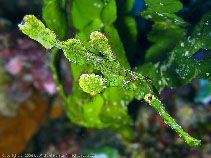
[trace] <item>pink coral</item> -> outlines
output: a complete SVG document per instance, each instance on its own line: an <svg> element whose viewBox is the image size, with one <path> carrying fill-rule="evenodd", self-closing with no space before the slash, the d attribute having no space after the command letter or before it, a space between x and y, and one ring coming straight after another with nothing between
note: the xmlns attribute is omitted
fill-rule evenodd
<svg viewBox="0 0 211 158"><path fill-rule="evenodd" d="M11 33L2 33L0 36L0 60L1 60L0 64L4 66L7 72L11 75L10 82L11 82L10 87L9 95L12 100L19 102L21 102L25 100L32 94L34 90L37 90L43 94L43 92L50 95L54 95L57 91L57 87L50 69L49 66L50 60L49 55L46 54L46 50L38 45L30 39L25 38L21 38Z"/></svg>
<svg viewBox="0 0 211 158"><path fill-rule="evenodd" d="M19 58L11 58L6 66L7 71L11 74L13 75L17 75L19 72L20 74L20 72L22 68L22 64Z"/></svg>

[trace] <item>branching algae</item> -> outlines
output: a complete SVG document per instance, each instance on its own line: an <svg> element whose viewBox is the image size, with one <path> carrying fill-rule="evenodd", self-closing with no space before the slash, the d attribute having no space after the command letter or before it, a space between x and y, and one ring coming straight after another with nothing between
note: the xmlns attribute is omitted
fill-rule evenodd
<svg viewBox="0 0 211 158"><path fill-rule="evenodd" d="M67 59L71 62L76 63L80 65L88 65L94 69L100 71L102 75L88 74L82 74L79 80L79 84L83 91L92 95L96 95L104 90L109 87L120 87L128 91L131 91L136 98L142 98L158 112L163 119L165 123L178 133L190 146L196 146L200 144L200 140L195 139L182 129L168 113L163 105L160 100L159 94L152 82L149 78L139 73L130 70L121 65L111 48L108 41L107 37L103 34L97 31L91 33L90 38L89 44L90 48L85 47L81 41L76 39L70 39L66 41L59 41L56 37L55 33L49 29L45 27L43 23L34 16L32 15L26 15L24 18L22 23L18 25L21 31L28 36L42 44L46 49L50 49L54 47L61 49L64 53Z"/></svg>

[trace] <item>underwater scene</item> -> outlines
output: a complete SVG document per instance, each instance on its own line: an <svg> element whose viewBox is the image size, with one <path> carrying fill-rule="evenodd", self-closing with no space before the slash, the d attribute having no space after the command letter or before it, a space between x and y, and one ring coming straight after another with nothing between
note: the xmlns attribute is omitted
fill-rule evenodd
<svg viewBox="0 0 211 158"><path fill-rule="evenodd" d="M0 158L55 158L192 158L211 158L211 153L211 4L211 0L6 0L0 0Z"/></svg>

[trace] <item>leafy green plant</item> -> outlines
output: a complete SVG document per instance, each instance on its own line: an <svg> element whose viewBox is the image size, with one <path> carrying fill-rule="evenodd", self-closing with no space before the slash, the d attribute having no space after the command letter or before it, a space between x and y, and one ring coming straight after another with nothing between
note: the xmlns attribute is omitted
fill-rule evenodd
<svg viewBox="0 0 211 158"><path fill-rule="evenodd" d="M116 0L77 0L73 1L71 11L72 21L75 28L79 30L75 38L64 41L66 39L68 22L65 10L66 6L66 0L62 1L62 5L58 0L45 0L43 12L43 17L47 25L50 29L46 28L44 24L33 15L26 15L19 27L22 32L40 43L47 49L53 48L53 71L60 91L65 101L65 109L70 119L74 122L85 127L96 128L110 128L119 131L127 138L132 138L132 122L130 117L127 112L127 105L134 97L137 99L143 99L156 110L168 125L182 136L191 147L200 144L200 140L195 139L182 129L168 113L160 100L159 92L166 86L177 87L189 83L193 78L198 77L210 80L210 58L197 62L190 56L200 49L210 49L211 43L210 37L211 27L209 21L211 14L209 13L203 16L201 21L194 29L190 35L188 35L185 28L188 24L174 13L182 9L182 3L178 0L155 0L145 0L148 5L148 9L142 12L142 16L147 19L151 19L154 23L152 29L148 37L150 41L154 43L146 53L145 64L134 71L132 71L125 55L124 48L121 42L118 32L114 26L114 23L117 18ZM74 79L73 93L68 97L65 95L59 73L60 50L63 50L66 57L71 63L71 67ZM137 33L135 21L130 18L127 14L118 15L130 23L125 29L130 29L129 36L134 39ZM129 7L124 8L126 14L131 8L133 1L127 0L126 3Z"/></svg>

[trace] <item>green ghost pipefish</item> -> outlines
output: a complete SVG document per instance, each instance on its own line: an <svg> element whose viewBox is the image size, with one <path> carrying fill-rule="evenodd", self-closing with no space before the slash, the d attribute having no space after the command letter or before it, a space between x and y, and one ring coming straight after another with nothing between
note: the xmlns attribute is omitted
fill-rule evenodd
<svg viewBox="0 0 211 158"><path fill-rule="evenodd" d="M122 66L116 57L109 44L107 37L103 34L97 31L91 33L90 38L90 47L99 53L88 51L80 40L74 39L70 39L66 41L59 41L56 37L55 33L49 29L45 27L43 23L34 16L32 15L26 15L24 18L22 23L18 25L21 31L28 36L42 44L45 48L50 49L56 47L62 49L67 59L72 62L82 65L88 64L90 66L94 69L98 70L102 73L102 77L94 74L82 74L79 80L79 84L83 91L92 95L96 95L108 87L121 87L134 93L135 98L142 98L158 112L163 119L165 123L173 129L191 146L196 146L200 144L200 140L198 140L192 137L179 126L171 116L170 116L161 102L157 91L153 85L151 80L139 73L134 72Z"/></svg>

